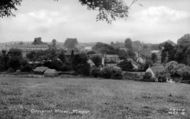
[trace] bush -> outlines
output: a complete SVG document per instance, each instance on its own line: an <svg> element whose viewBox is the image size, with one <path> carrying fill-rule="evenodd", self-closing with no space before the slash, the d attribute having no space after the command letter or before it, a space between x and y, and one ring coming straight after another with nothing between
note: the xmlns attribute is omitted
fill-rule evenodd
<svg viewBox="0 0 190 119"><path fill-rule="evenodd" d="M14 56L18 57L22 57L22 51L19 49L10 49L8 53L9 56L12 57L16 57Z"/></svg>
<svg viewBox="0 0 190 119"><path fill-rule="evenodd" d="M55 59L51 61L47 61L44 63L44 67L45 66L52 69L59 70L59 71L62 70L63 66L63 63L60 61Z"/></svg>
<svg viewBox="0 0 190 119"><path fill-rule="evenodd" d="M87 62L88 60L88 56L84 53L80 53L82 54L75 55L72 60L72 65L73 69L76 73L88 76L90 73L90 66Z"/></svg>
<svg viewBox="0 0 190 119"><path fill-rule="evenodd" d="M144 76L143 75L143 80L141 81L150 82L155 82L155 79L153 78L151 73L150 72L146 72Z"/></svg>
<svg viewBox="0 0 190 119"><path fill-rule="evenodd" d="M0 71L6 71L8 68L7 64L8 64L9 57L8 56L7 51L3 50L0 54Z"/></svg>
<svg viewBox="0 0 190 119"><path fill-rule="evenodd" d="M190 67L186 65L182 64L178 64L177 62L173 61L166 64L166 71L170 74L172 78L179 77L177 78L182 78L184 80L189 80L190 78Z"/></svg>
<svg viewBox="0 0 190 119"><path fill-rule="evenodd" d="M23 62L22 51L18 49L10 49L8 53L9 60L8 61L8 66L7 64L8 68L11 68L15 70L15 71L21 68L22 62Z"/></svg>
<svg viewBox="0 0 190 119"><path fill-rule="evenodd" d="M21 67L21 72L31 72L33 68L30 64L27 64Z"/></svg>
<svg viewBox="0 0 190 119"><path fill-rule="evenodd" d="M153 63L156 63L158 59L158 57L156 53L152 53L151 55L151 59Z"/></svg>
<svg viewBox="0 0 190 119"><path fill-rule="evenodd" d="M117 65L124 71L133 71L133 66L131 62L132 61L125 60L121 62Z"/></svg>
<svg viewBox="0 0 190 119"><path fill-rule="evenodd" d="M83 64L78 64L76 67L75 71L79 74L87 76L91 75L90 74L90 65L87 63Z"/></svg>
<svg viewBox="0 0 190 119"><path fill-rule="evenodd" d="M101 71L101 77L109 79L111 78L116 79L122 79L122 71L119 67L113 66L108 66L104 67Z"/></svg>
<svg viewBox="0 0 190 119"><path fill-rule="evenodd" d="M91 76L96 77L100 76L100 69L97 67L92 67L91 72L90 71Z"/></svg>
<svg viewBox="0 0 190 119"><path fill-rule="evenodd" d="M72 65L68 63L63 63L61 70L62 71L71 71L72 69Z"/></svg>
<svg viewBox="0 0 190 119"><path fill-rule="evenodd" d="M167 63L165 66L166 71L169 73L171 74L169 75L173 75L177 73L177 71L178 63L174 61L170 61L172 62Z"/></svg>
<svg viewBox="0 0 190 119"><path fill-rule="evenodd" d="M9 59L8 63L8 67L14 69L15 71L19 69L20 69L21 65L21 61L19 60L22 60L18 57L13 57Z"/></svg>
<svg viewBox="0 0 190 119"><path fill-rule="evenodd" d="M12 68L9 68L7 71L8 73L12 73L16 71Z"/></svg>
<svg viewBox="0 0 190 119"><path fill-rule="evenodd" d="M158 82L166 82L168 78L169 79L170 78L170 74L164 71L162 72L160 72L156 74L156 76L158 80Z"/></svg>

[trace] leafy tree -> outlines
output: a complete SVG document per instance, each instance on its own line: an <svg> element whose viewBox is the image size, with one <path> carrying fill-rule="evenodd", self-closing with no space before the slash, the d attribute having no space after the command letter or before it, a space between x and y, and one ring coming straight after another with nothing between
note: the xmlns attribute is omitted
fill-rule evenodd
<svg viewBox="0 0 190 119"><path fill-rule="evenodd" d="M189 46L186 51L185 53L186 55L186 64L190 66L190 46Z"/></svg>
<svg viewBox="0 0 190 119"><path fill-rule="evenodd" d="M57 43L56 39L53 39L51 45L50 44L50 49L55 50L56 50L57 46L56 48Z"/></svg>
<svg viewBox="0 0 190 119"><path fill-rule="evenodd" d="M167 63L168 61L168 53L167 52L163 52L162 50L161 57L161 63Z"/></svg>
<svg viewBox="0 0 190 119"><path fill-rule="evenodd" d="M91 76L96 77L100 76L100 72L101 72L100 68L96 67L92 67L90 73Z"/></svg>
<svg viewBox="0 0 190 119"><path fill-rule="evenodd" d="M95 55L91 57L92 60L97 67L98 67L102 64L102 60L101 56L97 55Z"/></svg>
<svg viewBox="0 0 190 119"><path fill-rule="evenodd" d="M134 59L136 55L134 51L132 50L128 50L127 52L129 57L133 59Z"/></svg>
<svg viewBox="0 0 190 119"><path fill-rule="evenodd" d="M33 68L34 67L25 60L23 60L23 62L21 64L20 70L23 72L31 72Z"/></svg>
<svg viewBox="0 0 190 119"><path fill-rule="evenodd" d="M161 58L163 64L164 63L175 60L176 48L175 44L171 42L166 42L161 44L160 43L160 47L162 48Z"/></svg>
<svg viewBox="0 0 190 119"><path fill-rule="evenodd" d="M58 57L64 64L66 62L66 58L64 50L63 52L62 50Z"/></svg>
<svg viewBox="0 0 190 119"><path fill-rule="evenodd" d="M72 60L72 64L73 70L77 72L79 74L85 75L89 75L90 73L90 65L86 62L88 61L88 57L85 53L81 53L81 54L74 55L73 59Z"/></svg>
<svg viewBox="0 0 190 119"><path fill-rule="evenodd" d="M111 79L122 79L122 71L120 67L114 66L107 66L103 67L104 68L100 71L100 75L102 78Z"/></svg>
<svg viewBox="0 0 190 119"><path fill-rule="evenodd" d="M123 0L79 0L83 5L87 5L90 9L97 10L95 9L99 10L99 14L97 16L97 20L107 20L105 21L110 22L111 20L115 20L116 18L120 18L127 17L128 15L128 11L129 7L128 6L124 4Z"/></svg>
<svg viewBox="0 0 190 119"><path fill-rule="evenodd" d="M157 54L153 53L152 52L151 58L154 64L155 63L156 63L158 59L158 58Z"/></svg>
<svg viewBox="0 0 190 119"><path fill-rule="evenodd" d="M132 44L133 50L139 53L140 53L143 48L143 43L142 43L139 41L134 41Z"/></svg>
<svg viewBox="0 0 190 119"><path fill-rule="evenodd" d="M21 59L22 55L22 51L19 49L10 49L8 53L9 57L20 57Z"/></svg>
<svg viewBox="0 0 190 119"><path fill-rule="evenodd" d="M65 47L70 50L76 49L78 44L78 40L74 38L70 38L66 39L66 40L64 44L64 48Z"/></svg>
<svg viewBox="0 0 190 119"><path fill-rule="evenodd" d="M190 56L189 55L190 51L189 53L190 47L189 49L190 45L190 34L186 34L178 40L176 52L176 59L179 63L190 64L189 61L190 63L189 58Z"/></svg>
<svg viewBox="0 0 190 119"><path fill-rule="evenodd" d="M34 61L37 60L37 56L36 58L37 53L34 51L29 52L26 56L26 59L27 57L30 61Z"/></svg>
<svg viewBox="0 0 190 119"><path fill-rule="evenodd" d="M8 67L14 69L15 71L21 67L21 65L20 58L18 57L11 57L8 62Z"/></svg>
<svg viewBox="0 0 190 119"><path fill-rule="evenodd" d="M118 49L113 47L113 46L103 43L99 42L92 48L95 52L103 54L117 54L118 53Z"/></svg>
<svg viewBox="0 0 190 119"><path fill-rule="evenodd" d="M99 14L97 16L97 20L105 20L109 23L111 23L112 20L116 20L116 18L123 18L128 16L128 9L138 0L133 0L130 6L127 6L124 2L123 0L79 0L79 2L83 5L87 6L89 8L87 9L98 10L99 12ZM17 10L18 5L21 5L22 0L1 0L0 5L0 17L9 16L14 16L13 11L16 10ZM56 0L54 1L58 1L60 0Z"/></svg>
<svg viewBox="0 0 190 119"><path fill-rule="evenodd" d="M26 57L31 61L38 61L49 60L53 60L58 58L58 54L57 50L51 49L43 51L33 51L27 54Z"/></svg>
<svg viewBox="0 0 190 119"><path fill-rule="evenodd" d="M20 5L22 0L1 0L0 5L0 17L10 16L14 16L13 11L16 10L17 10L17 6Z"/></svg>
<svg viewBox="0 0 190 119"><path fill-rule="evenodd" d="M133 71L133 66L131 61L125 60L121 62L118 64L119 68L120 66L122 70L125 71Z"/></svg>
<svg viewBox="0 0 190 119"><path fill-rule="evenodd" d="M125 46L128 50L132 50L133 48L132 44L133 44L131 39L129 38L128 37L125 41Z"/></svg>
<svg viewBox="0 0 190 119"><path fill-rule="evenodd" d="M135 57L135 53L133 49L133 43L131 39L129 38L126 39L124 45L125 43L125 47L127 50L129 57L133 59Z"/></svg>
<svg viewBox="0 0 190 119"><path fill-rule="evenodd" d="M186 34L178 40L177 45L181 48L186 48L190 46L190 34Z"/></svg>
<svg viewBox="0 0 190 119"><path fill-rule="evenodd" d="M65 70L64 63L63 65L62 61L55 59L54 59L50 61L45 61L45 63L43 65L49 68L54 69L60 71Z"/></svg>
<svg viewBox="0 0 190 119"><path fill-rule="evenodd" d="M9 58L8 63L8 67L14 69L15 70L20 69L23 61L22 52L21 50L17 49L10 49L8 53Z"/></svg>
<svg viewBox="0 0 190 119"><path fill-rule="evenodd" d="M118 54L120 59L126 60L129 56L128 52L125 50L119 50Z"/></svg>
<svg viewBox="0 0 190 119"><path fill-rule="evenodd" d="M1 53L0 58L0 71L4 71L8 69L8 66L7 66L9 58L8 55L7 51L3 50Z"/></svg>
<svg viewBox="0 0 190 119"><path fill-rule="evenodd" d="M45 44L42 42L42 38L40 37L36 37L38 38L35 38L32 44L35 45Z"/></svg>

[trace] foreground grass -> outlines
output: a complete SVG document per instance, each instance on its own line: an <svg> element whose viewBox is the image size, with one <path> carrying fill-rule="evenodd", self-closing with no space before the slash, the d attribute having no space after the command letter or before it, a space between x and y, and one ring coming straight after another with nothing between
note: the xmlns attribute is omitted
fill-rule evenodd
<svg viewBox="0 0 190 119"><path fill-rule="evenodd" d="M132 81L110 80L99 79L81 78L30 78L0 77L0 119L21 119L25 118L30 119L95 119L189 119L190 115L190 85L182 84L153 83L137 82Z"/></svg>

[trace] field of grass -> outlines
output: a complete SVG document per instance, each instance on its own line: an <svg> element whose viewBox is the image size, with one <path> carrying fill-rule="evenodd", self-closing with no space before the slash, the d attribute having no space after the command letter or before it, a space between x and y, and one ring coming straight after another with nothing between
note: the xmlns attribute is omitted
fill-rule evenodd
<svg viewBox="0 0 190 119"><path fill-rule="evenodd" d="M184 84L155 83L139 82L123 80L107 80L103 79L83 78L29 78L7 77L0 77L0 119L190 119L190 85Z"/></svg>

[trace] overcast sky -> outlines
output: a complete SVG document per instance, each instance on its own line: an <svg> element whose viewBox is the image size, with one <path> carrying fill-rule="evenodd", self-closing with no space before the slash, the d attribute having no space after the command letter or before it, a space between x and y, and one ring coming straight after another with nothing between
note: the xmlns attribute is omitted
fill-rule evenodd
<svg viewBox="0 0 190 119"><path fill-rule="evenodd" d="M109 25L105 22L96 22L96 18L97 12L95 11L87 10L87 8L79 3L78 0L61 0L58 2L51 0L23 0L22 5L16 13L16 17L12 17L0 19L0 42L13 41L33 41L34 37L42 37L44 41L48 42L55 38L57 41L64 42L66 38L77 38L79 42L95 42L99 41L103 42L120 41L124 41L126 37L132 38L132 40L136 40L153 43L157 43L165 41L169 39L175 42L182 36L187 33L190 33L190 0L139 0L129 11L129 17L126 19L118 20ZM131 0L125 0L129 4ZM142 4L144 6L139 6L138 4Z"/></svg>

